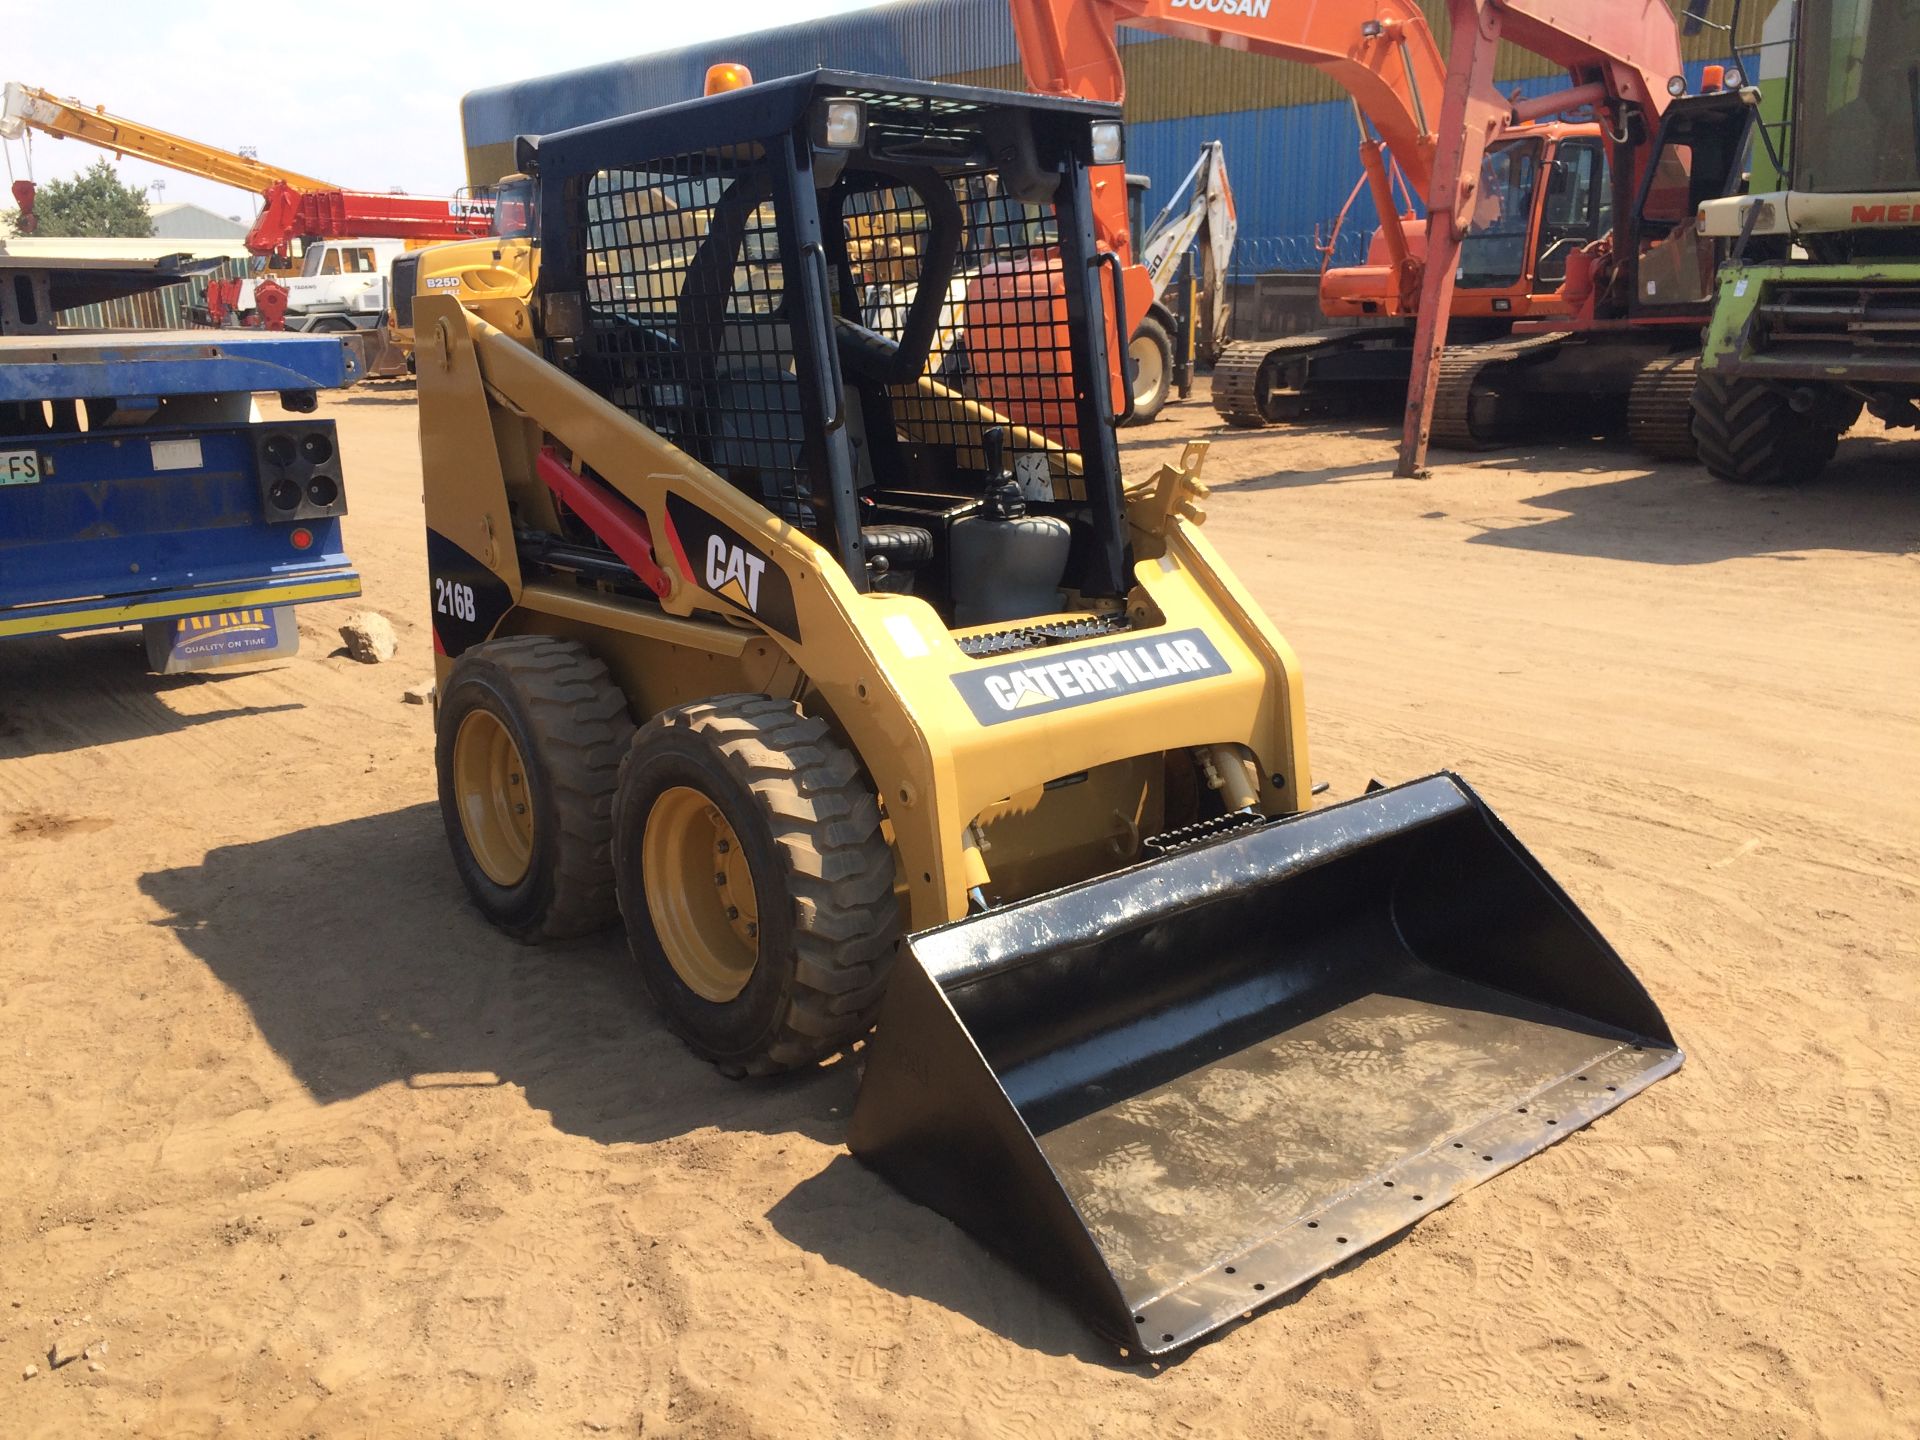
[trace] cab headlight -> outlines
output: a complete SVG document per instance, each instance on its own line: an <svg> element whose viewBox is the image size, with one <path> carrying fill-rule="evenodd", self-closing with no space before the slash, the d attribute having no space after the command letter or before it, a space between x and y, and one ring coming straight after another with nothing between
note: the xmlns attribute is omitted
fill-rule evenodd
<svg viewBox="0 0 1920 1440"><path fill-rule="evenodd" d="M819 143L826 148L839 149L853 149L858 147L864 139L865 119L864 105L861 101L843 98L827 100L820 118Z"/></svg>

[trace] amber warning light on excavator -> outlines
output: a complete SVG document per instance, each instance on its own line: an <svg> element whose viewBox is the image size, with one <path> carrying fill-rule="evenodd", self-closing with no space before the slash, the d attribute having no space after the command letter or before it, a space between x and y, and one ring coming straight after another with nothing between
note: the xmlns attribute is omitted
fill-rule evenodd
<svg viewBox="0 0 1920 1440"><path fill-rule="evenodd" d="M735 63L720 63L709 67L705 76L704 93L710 96L750 86L753 82L751 71L746 65Z"/></svg>

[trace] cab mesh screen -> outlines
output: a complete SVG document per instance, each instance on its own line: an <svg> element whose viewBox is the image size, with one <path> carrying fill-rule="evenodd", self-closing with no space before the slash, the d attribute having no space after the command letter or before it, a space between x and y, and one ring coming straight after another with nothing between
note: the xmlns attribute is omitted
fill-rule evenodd
<svg viewBox="0 0 1920 1440"><path fill-rule="evenodd" d="M1009 464L1024 454L1046 454L1057 484L1079 473L1077 399L1056 218L1051 207L1022 204L1002 194L996 174L975 170L940 177L959 204L962 227L956 264L940 301L938 323L917 377L888 387L895 428L904 443L951 449L959 469L976 471L984 464L980 436L991 425L1007 430ZM858 312L852 319L891 342L904 339L932 237L927 201L913 187L849 168L840 210Z"/></svg>
<svg viewBox="0 0 1920 1440"><path fill-rule="evenodd" d="M628 170L599 171L579 187L585 236L587 322L581 377L595 391L795 524L815 528L800 389L794 370L775 212L763 162L689 153Z"/></svg>
<svg viewBox="0 0 1920 1440"><path fill-rule="evenodd" d="M985 161L981 107L950 101L868 94L866 148L817 199L839 317L897 348L884 382L843 363L850 394L844 409L855 428L890 422L896 441L934 461L927 473L963 480L984 470L983 432L997 425L1007 433L1007 462L1030 478L1042 463L1062 498L1081 498L1078 400L1057 221L1052 207L1013 200ZM820 533L827 525L822 441L811 434L795 365L794 324L835 325L835 317L800 313L801 285L789 296L766 152L756 145L681 154L580 177L569 192L584 244L586 317L578 374L592 389L793 523ZM941 258L938 301L921 304L924 277L935 244L954 252ZM928 303L939 312L928 342L924 320Z"/></svg>

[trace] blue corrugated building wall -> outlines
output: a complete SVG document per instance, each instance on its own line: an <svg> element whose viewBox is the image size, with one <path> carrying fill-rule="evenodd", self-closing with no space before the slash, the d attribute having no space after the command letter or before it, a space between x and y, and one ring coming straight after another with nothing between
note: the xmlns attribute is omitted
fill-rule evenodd
<svg viewBox="0 0 1920 1440"><path fill-rule="evenodd" d="M1123 28L1121 38L1127 75L1128 170L1150 176L1149 213L1178 186L1206 140L1223 140L1239 206L1241 270L1317 269L1316 237L1328 234L1360 175L1354 113L1342 90L1312 67ZM871 9L695 47L620 60L471 93L462 102L469 182L485 185L513 169L513 140L698 96L709 64L743 62L761 79L825 67L1021 89L1025 84L1007 0L896 0ZM1692 23L1685 44L1693 84L1705 62L1729 58L1725 27L1733 21L1734 0L1695 0L1707 24ZM1545 61L1508 46L1496 72L1503 88L1536 95L1565 82ZM1359 258L1376 217L1364 191L1342 236L1341 259ZM1759 39L1760 5L1740 8L1741 43L1746 54ZM1421 0L1445 52L1444 0Z"/></svg>

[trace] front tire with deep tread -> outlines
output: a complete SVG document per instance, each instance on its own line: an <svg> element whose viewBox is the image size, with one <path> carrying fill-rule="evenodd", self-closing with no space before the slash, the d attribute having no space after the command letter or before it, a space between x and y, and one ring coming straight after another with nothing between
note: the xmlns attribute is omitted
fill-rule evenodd
<svg viewBox="0 0 1920 1440"><path fill-rule="evenodd" d="M1794 411L1784 393L1758 382L1724 377L1709 369L1698 373L1693 395L1693 431L1700 462L1719 480L1748 485L1781 486L1815 479L1833 458L1840 434L1833 415L1818 408L1805 414Z"/></svg>
<svg viewBox="0 0 1920 1440"><path fill-rule="evenodd" d="M577 642L544 636L516 636L487 641L464 652L456 661L436 716L436 763L443 820L459 874L475 904L495 926L527 942L569 938L607 928L618 918L611 842L613 798L620 765L634 730L626 703L604 665ZM526 787L533 816L531 851L525 874L517 884L503 885L489 877L470 845L461 818L454 770L455 742L463 721L477 708L486 710L511 737L526 769Z"/></svg>
<svg viewBox="0 0 1920 1440"><path fill-rule="evenodd" d="M620 905L634 959L663 1017L691 1048L730 1075L768 1074L810 1065L845 1047L868 1031L885 990L900 933L892 851L882 833L878 802L856 756L834 738L823 721L803 714L793 702L737 693L666 710L639 730L622 765L614 812L614 845ZM718 1003L701 997L681 978L663 943L646 895L643 858L649 816L663 794L695 789L724 817L745 856L758 906L757 951L751 973L735 997Z"/></svg>

